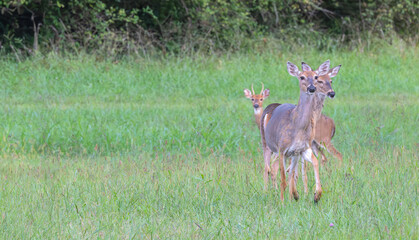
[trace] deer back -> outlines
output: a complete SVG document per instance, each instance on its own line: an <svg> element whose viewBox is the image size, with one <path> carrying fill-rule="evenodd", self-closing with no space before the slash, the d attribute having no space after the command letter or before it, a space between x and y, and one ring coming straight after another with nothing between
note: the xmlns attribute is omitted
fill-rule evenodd
<svg viewBox="0 0 419 240"><path fill-rule="evenodd" d="M271 116L269 121L266 126L265 131L265 138L267 146L274 152L277 153L281 150L279 144L283 146L289 145L291 143L293 136L293 128L291 122L293 122L291 116L291 112L295 109L296 105L286 103L281 105L274 109Z"/></svg>

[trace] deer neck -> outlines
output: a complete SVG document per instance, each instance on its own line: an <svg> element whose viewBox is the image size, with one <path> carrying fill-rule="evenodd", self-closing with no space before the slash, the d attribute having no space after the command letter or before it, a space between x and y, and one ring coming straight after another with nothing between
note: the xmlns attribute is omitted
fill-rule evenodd
<svg viewBox="0 0 419 240"><path fill-rule="evenodd" d="M254 111L255 121L259 129L260 127L260 122L263 111L263 109L260 105L260 107L256 109L254 107Z"/></svg>
<svg viewBox="0 0 419 240"><path fill-rule="evenodd" d="M291 136L290 134L291 141L287 148L286 146L283 152L287 155L291 155L300 154L310 148L315 135L316 113L316 106L318 105L315 94L310 95L305 92L300 91L300 96L298 104L292 111L290 117L291 122L289 123L293 128Z"/></svg>
<svg viewBox="0 0 419 240"><path fill-rule="evenodd" d="M293 119L296 125L297 129L306 130L307 130L311 127L315 128L311 124L313 124L313 120L316 116L316 112L318 105L318 101L316 101L316 95L314 94L310 95L305 92L301 91L300 92L300 96L298 104L294 110L293 113Z"/></svg>
<svg viewBox="0 0 419 240"><path fill-rule="evenodd" d="M320 118L321 117L321 113L324 105L324 100L325 102L326 95L318 93L316 93L315 96L314 101L315 99L314 107L313 112L314 110L314 116L316 120Z"/></svg>

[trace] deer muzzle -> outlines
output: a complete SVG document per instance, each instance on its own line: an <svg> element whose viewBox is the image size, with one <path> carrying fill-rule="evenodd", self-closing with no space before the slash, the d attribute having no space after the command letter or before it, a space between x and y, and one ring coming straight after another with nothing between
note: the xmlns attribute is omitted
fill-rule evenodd
<svg viewBox="0 0 419 240"><path fill-rule="evenodd" d="M334 98L335 94L335 92L333 91L330 92L329 91L327 95L331 98Z"/></svg>
<svg viewBox="0 0 419 240"><path fill-rule="evenodd" d="M308 92L312 94L313 93L316 91L316 87L315 86L311 84L310 86L309 84L309 87L307 89Z"/></svg>

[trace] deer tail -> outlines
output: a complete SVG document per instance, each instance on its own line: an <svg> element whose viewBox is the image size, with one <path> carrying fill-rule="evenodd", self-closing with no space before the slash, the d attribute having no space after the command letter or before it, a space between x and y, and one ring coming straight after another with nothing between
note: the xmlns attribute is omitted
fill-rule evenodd
<svg viewBox="0 0 419 240"><path fill-rule="evenodd" d="M264 149L266 147L265 132L265 120L267 113L266 108L263 112L262 117L261 115L260 125L260 129L262 145L262 149Z"/></svg>

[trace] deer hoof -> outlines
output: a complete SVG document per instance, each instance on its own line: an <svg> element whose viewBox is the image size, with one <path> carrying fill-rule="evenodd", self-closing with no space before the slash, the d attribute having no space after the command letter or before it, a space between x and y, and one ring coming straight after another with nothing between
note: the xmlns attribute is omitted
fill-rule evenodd
<svg viewBox="0 0 419 240"><path fill-rule="evenodd" d="M270 167L269 166L265 166L265 172L268 172L266 173L271 174L271 172L272 172Z"/></svg>
<svg viewBox="0 0 419 240"><path fill-rule="evenodd" d="M321 192L315 192L314 197L314 202L317 203L320 199L321 197L321 193L323 192L319 191Z"/></svg>
<svg viewBox="0 0 419 240"><path fill-rule="evenodd" d="M297 202L299 200L299 196L298 192L294 192L293 195L294 198Z"/></svg>

